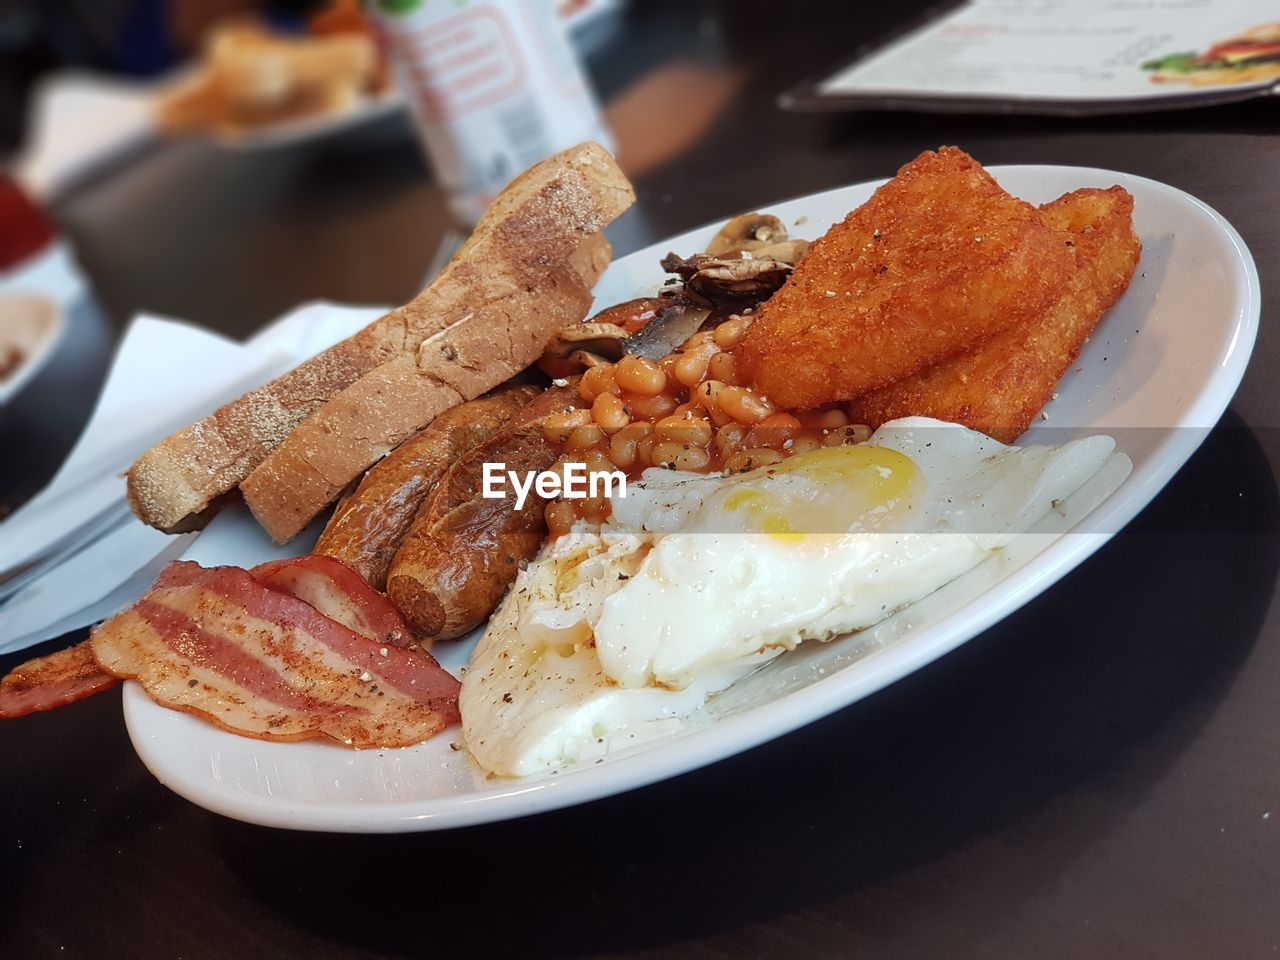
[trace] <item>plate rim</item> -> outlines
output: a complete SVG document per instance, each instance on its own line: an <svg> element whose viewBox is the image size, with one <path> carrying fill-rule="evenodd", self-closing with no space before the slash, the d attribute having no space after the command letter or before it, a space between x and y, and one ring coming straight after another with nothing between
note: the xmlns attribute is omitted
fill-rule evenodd
<svg viewBox="0 0 1280 960"><path fill-rule="evenodd" d="M502 781L503 788L469 796L450 796L411 801L301 802L227 790L172 774L162 754L152 751L155 734L145 729L148 710L166 710L151 701L133 680L125 684L122 697L127 729L138 756L158 780L186 799L213 812L256 825L308 831L350 833L394 833L456 828L516 819L609 797L666 780L758 747L847 707L955 650L1036 598L1102 547L1124 525L1137 516L1184 465L1224 413L1238 389L1253 352L1260 321L1261 293L1256 264L1242 237L1225 217L1199 198L1161 181L1103 168L1058 164L1018 164L986 166L990 174L1088 172L1126 184L1142 183L1196 209L1229 241L1236 257L1233 266L1243 272L1243 286L1235 288L1240 301L1223 361L1176 422L1155 456L1129 474L1120 488L1129 492L1118 499L1114 492L1086 516L1086 523L1105 532L1072 531L1056 540L1024 567L999 602L984 601L986 592L919 632L912 647L880 664L874 654L860 660L861 670L839 669L803 688L755 705L749 712L721 718L687 738L606 764L560 776ZM650 255L653 249L719 226L722 218L633 250L610 267ZM888 178L877 178L760 204L761 209L882 184Z"/></svg>
<svg viewBox="0 0 1280 960"><path fill-rule="evenodd" d="M339 112L310 115L236 131L211 130L197 136L215 148L231 153L252 153L282 149L322 140L341 133L356 130L388 116L401 113L408 108L408 100L400 89L393 84L382 91L365 96L354 108Z"/></svg>
<svg viewBox="0 0 1280 960"><path fill-rule="evenodd" d="M49 245L7 271L0 270L0 296L13 297L29 297L49 303L52 320L44 338L8 380L0 380L0 407L14 399L49 362L60 345L67 330L67 299L70 291L54 291L45 280L45 275L58 273L68 255L67 246L56 238Z"/></svg>

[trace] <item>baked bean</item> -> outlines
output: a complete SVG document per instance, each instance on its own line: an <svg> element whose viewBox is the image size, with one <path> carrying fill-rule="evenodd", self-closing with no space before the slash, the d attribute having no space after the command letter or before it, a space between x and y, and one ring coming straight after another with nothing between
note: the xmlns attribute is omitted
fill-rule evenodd
<svg viewBox="0 0 1280 960"><path fill-rule="evenodd" d="M774 412L773 406L763 397L755 394L743 387L734 385L726 385L721 390L718 398L721 409L730 417L739 423L752 424L761 421Z"/></svg>
<svg viewBox="0 0 1280 960"><path fill-rule="evenodd" d="M586 451L581 458L589 475L593 473L608 473L615 469L615 465L602 449L592 449Z"/></svg>
<svg viewBox="0 0 1280 960"><path fill-rule="evenodd" d="M799 420L793 415L786 413L773 413L754 425L748 433L745 442L748 447L766 447L777 450L785 449L787 441L793 440L802 428Z"/></svg>
<svg viewBox="0 0 1280 960"><path fill-rule="evenodd" d="M689 338L681 348L686 352L703 348L714 342L714 330L704 330L696 333Z"/></svg>
<svg viewBox="0 0 1280 960"><path fill-rule="evenodd" d="M558 443L565 443L573 431L578 428L591 423L593 411L585 409L572 409L564 412L548 415L543 421L544 433L548 440Z"/></svg>
<svg viewBox="0 0 1280 960"><path fill-rule="evenodd" d="M750 324L750 318L735 315L720 324L715 328L713 340L722 350L728 350L736 346Z"/></svg>
<svg viewBox="0 0 1280 960"><path fill-rule="evenodd" d="M642 469L652 466L654 462L653 455L653 450L658 441L655 436L651 434L642 438L636 445L636 467Z"/></svg>
<svg viewBox="0 0 1280 960"><path fill-rule="evenodd" d="M697 332L677 351L656 361L634 356L587 369L580 380L580 393L591 405L547 420L547 435L563 442L571 461L584 463L589 473L619 469L635 474L654 465L701 473L718 464L727 472L752 470L819 447L861 442L871 433L868 427L851 424L846 411L834 406L797 414L779 412L767 398L738 383L737 361L731 352L751 323L750 317L734 315L713 329ZM607 504L585 505L575 498L573 509L576 518L601 519L608 514Z"/></svg>
<svg viewBox="0 0 1280 960"><path fill-rule="evenodd" d="M565 464L569 461L569 457L563 455L547 468L547 473L563 477L563 471Z"/></svg>
<svg viewBox="0 0 1280 960"><path fill-rule="evenodd" d="M588 368L583 374L579 381L578 387L580 396L588 402L593 401L598 394L603 391L604 381L604 370L602 366Z"/></svg>
<svg viewBox="0 0 1280 960"><path fill-rule="evenodd" d="M685 351L672 369L673 376L679 383L688 388L694 388L706 375L709 362L715 350L714 345L709 347L705 346Z"/></svg>
<svg viewBox="0 0 1280 960"><path fill-rule="evenodd" d="M707 365L707 376L721 381L727 384L738 384L736 365L736 361L732 353L723 352L713 355Z"/></svg>
<svg viewBox="0 0 1280 960"><path fill-rule="evenodd" d="M705 470L710 461L710 456L703 446L688 445L677 456L674 463L676 469L696 472Z"/></svg>
<svg viewBox="0 0 1280 960"><path fill-rule="evenodd" d="M709 379L702 382L696 389L691 397L691 401L701 407L712 424L718 427L728 423L730 418L720 407L718 399L720 391L726 385L721 381L714 379Z"/></svg>
<svg viewBox="0 0 1280 960"><path fill-rule="evenodd" d="M654 426L654 431L660 440L669 440L684 444L695 444L702 447L710 441L712 433L711 423L702 418L689 415L672 415L659 420Z"/></svg>
<svg viewBox="0 0 1280 960"><path fill-rule="evenodd" d="M614 381L624 391L644 396L653 396L663 393L667 383L667 376L661 367L649 360L632 356L625 356L615 365Z"/></svg>
<svg viewBox="0 0 1280 960"><path fill-rule="evenodd" d="M550 535L554 538L568 533L577 517L573 505L567 501L554 501L546 505L544 516Z"/></svg>
<svg viewBox="0 0 1280 960"><path fill-rule="evenodd" d="M874 432L870 426L865 424L853 424L844 428L848 433L853 443L862 443L869 440Z"/></svg>
<svg viewBox="0 0 1280 960"><path fill-rule="evenodd" d="M598 497L592 498L588 497L575 501L575 510L577 514L587 521L594 523L600 523L609 517L611 510L609 498L605 497Z"/></svg>
<svg viewBox="0 0 1280 960"><path fill-rule="evenodd" d="M725 460L724 469L726 473L745 472L781 462L784 458L782 453L775 450L764 448L752 448L738 451L732 454Z"/></svg>
<svg viewBox="0 0 1280 960"><path fill-rule="evenodd" d="M794 455L821 448L823 438L820 431L816 429L805 429L795 436L790 446L783 445L787 455Z"/></svg>
<svg viewBox="0 0 1280 960"><path fill-rule="evenodd" d="M735 422L731 422L717 429L714 441L715 449L722 459L726 459L733 453L741 448L747 432L747 428Z"/></svg>
<svg viewBox="0 0 1280 960"><path fill-rule="evenodd" d="M637 444L653 432L653 426L647 422L639 421L634 421L612 436L609 441L609 457L618 468L629 471L636 463L637 459Z"/></svg>
<svg viewBox="0 0 1280 960"><path fill-rule="evenodd" d="M674 467L681 454L685 452L685 446L677 442L660 440L652 446L651 460L653 465L665 467Z"/></svg>
<svg viewBox="0 0 1280 960"><path fill-rule="evenodd" d="M600 393L592 403L591 415L604 432L611 435L627 425L630 421L630 415L626 406L620 398L610 393Z"/></svg>
<svg viewBox="0 0 1280 960"><path fill-rule="evenodd" d="M602 442L604 434L600 427L592 422L574 428L569 434L565 443L565 449L567 453L579 453Z"/></svg>
<svg viewBox="0 0 1280 960"><path fill-rule="evenodd" d="M631 411L633 418L654 421L672 413L677 408L677 400L671 393L663 392L653 396L642 396L634 394L624 394L623 400Z"/></svg>
<svg viewBox="0 0 1280 960"><path fill-rule="evenodd" d="M823 446L832 447L860 443L864 442L870 438L872 431L869 426L860 424L839 427L831 430L823 437Z"/></svg>
<svg viewBox="0 0 1280 960"><path fill-rule="evenodd" d="M849 424L849 418L845 412L838 408L829 408L807 411L797 415L802 425L807 428L831 429Z"/></svg>

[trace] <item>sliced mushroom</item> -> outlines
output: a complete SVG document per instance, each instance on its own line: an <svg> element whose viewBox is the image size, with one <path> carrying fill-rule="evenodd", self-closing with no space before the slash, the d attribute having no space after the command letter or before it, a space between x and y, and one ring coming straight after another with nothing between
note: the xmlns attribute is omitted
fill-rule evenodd
<svg viewBox="0 0 1280 960"><path fill-rule="evenodd" d="M561 328L552 338L538 362L539 368L552 377L565 377L579 372L594 363L585 364L582 357L574 358L576 354L589 354L602 362L620 359L622 352L622 345L630 335L620 326L613 323L589 321Z"/></svg>
<svg viewBox="0 0 1280 960"><path fill-rule="evenodd" d="M629 354L655 360L659 359L674 351L697 332L712 312L708 307L692 303L682 297L671 297L669 303L657 312L652 320L642 329L630 337L623 346L624 351Z"/></svg>
<svg viewBox="0 0 1280 960"><path fill-rule="evenodd" d="M807 251L811 241L800 239L791 239L760 247L750 252L750 256L755 259L770 259L789 264L794 267Z"/></svg>
<svg viewBox="0 0 1280 960"><path fill-rule="evenodd" d="M708 256L721 256L738 251L751 251L787 240L788 234L785 225L774 215L753 212L736 216L726 223L708 245L705 252Z"/></svg>
<svg viewBox="0 0 1280 960"><path fill-rule="evenodd" d="M577 350L570 354L567 360L575 373L579 371L613 362L613 361L599 354L586 350Z"/></svg>
<svg viewBox="0 0 1280 960"><path fill-rule="evenodd" d="M589 367L616 361L625 353L657 360L673 351L699 330L712 312L706 302L683 291L676 291L661 296L628 301L602 310L588 321L562 328L552 339L536 365L551 377L564 377L579 373Z"/></svg>
<svg viewBox="0 0 1280 960"><path fill-rule="evenodd" d="M784 283L792 270L792 264L778 259L752 256L718 258L700 254L686 259L670 253L662 262L663 269L677 274L684 280L686 288L712 301L752 299L759 301L768 297Z"/></svg>

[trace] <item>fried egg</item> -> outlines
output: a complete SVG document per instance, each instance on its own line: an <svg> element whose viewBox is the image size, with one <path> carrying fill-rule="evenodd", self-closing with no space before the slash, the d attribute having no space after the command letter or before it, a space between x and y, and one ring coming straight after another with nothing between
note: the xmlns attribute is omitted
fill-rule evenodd
<svg viewBox="0 0 1280 960"><path fill-rule="evenodd" d="M1011 447L960 426L921 417L886 423L864 444L814 450L748 473L723 477L652 469L613 502L612 518L598 530L581 527L549 544L518 578L477 646L463 679L460 701L465 742L482 767L499 775L524 776L597 762L610 753L672 732L711 695L803 641L828 639L870 626L931 593L1001 550L1092 477L1114 453L1110 437L1089 437L1061 446Z"/></svg>

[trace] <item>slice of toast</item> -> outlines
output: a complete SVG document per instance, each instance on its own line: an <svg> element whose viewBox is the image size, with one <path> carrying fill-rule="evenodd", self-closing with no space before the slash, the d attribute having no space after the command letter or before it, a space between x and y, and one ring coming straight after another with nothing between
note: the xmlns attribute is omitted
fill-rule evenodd
<svg viewBox="0 0 1280 960"><path fill-rule="evenodd" d="M369 372L306 419L241 483L241 493L254 516L276 543L286 543L369 467L446 410L481 395L533 363L556 330L585 318L593 300L589 285L568 265L547 270L537 286L479 307L466 320L425 340L414 354L404 354Z"/></svg>
<svg viewBox="0 0 1280 960"><path fill-rule="evenodd" d="M607 247L599 232L634 201L634 191L607 151L595 143L585 143L541 162L517 178L497 197L470 238L421 295L277 379L245 395L157 444L141 456L128 473L128 497L135 513L147 524L169 531L192 529L207 518L209 505L232 490L310 414L362 376L397 357L414 356L422 342L483 311L538 286L550 267L575 259L584 276L592 281L607 260Z"/></svg>

